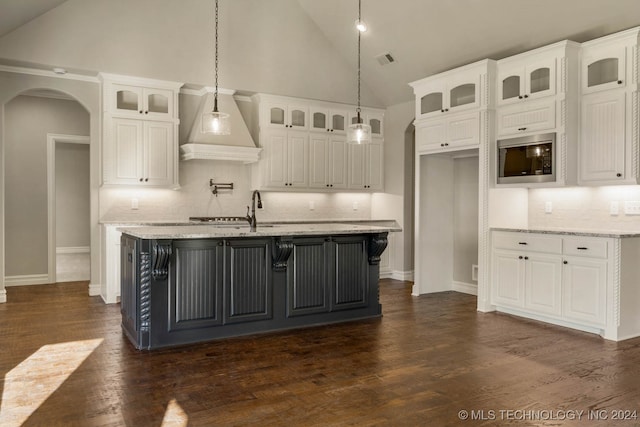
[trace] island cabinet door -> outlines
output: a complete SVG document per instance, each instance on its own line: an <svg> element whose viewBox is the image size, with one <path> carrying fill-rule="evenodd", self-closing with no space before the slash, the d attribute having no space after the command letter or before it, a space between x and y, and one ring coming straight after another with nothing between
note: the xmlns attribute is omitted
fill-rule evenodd
<svg viewBox="0 0 640 427"><path fill-rule="evenodd" d="M171 264L174 266L169 283L169 327L171 331L176 330L198 328L222 324L223 258L224 244L222 240L204 239L200 240L186 240L174 241Z"/></svg>
<svg viewBox="0 0 640 427"><path fill-rule="evenodd" d="M270 239L252 238L248 239L226 240L225 245L225 263L224 282L225 306L224 323L236 323L261 320L272 319L273 315L273 299Z"/></svg>
<svg viewBox="0 0 640 427"><path fill-rule="evenodd" d="M129 335L137 341L140 328L140 320L138 299L138 271L139 265L137 257L137 239L122 234L121 239L121 288L120 292L121 298L121 303L122 325Z"/></svg>
<svg viewBox="0 0 640 427"><path fill-rule="evenodd" d="M330 239L325 237L311 237L307 238L293 238L293 250L287 270L287 316L292 317L302 315L325 312L329 312L329 296L330 292L329 281L330 276L329 269L330 257L328 252Z"/></svg>
<svg viewBox="0 0 640 427"><path fill-rule="evenodd" d="M340 236L338 237L333 237L331 274L332 292L332 298L331 311L349 309L368 306L367 296L369 285L369 273L367 257L367 240L365 236Z"/></svg>

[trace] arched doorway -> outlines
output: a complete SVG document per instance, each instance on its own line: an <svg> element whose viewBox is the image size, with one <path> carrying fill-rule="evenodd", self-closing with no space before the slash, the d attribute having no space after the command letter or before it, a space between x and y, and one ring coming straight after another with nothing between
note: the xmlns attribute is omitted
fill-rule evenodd
<svg viewBox="0 0 640 427"><path fill-rule="evenodd" d="M404 164L404 205L403 209L404 239L404 255L405 263L403 270L413 272L414 268L414 251L415 237L414 235L415 211L415 127L412 120L405 130L404 137L404 151L405 155ZM412 276L409 280L413 280Z"/></svg>
<svg viewBox="0 0 640 427"><path fill-rule="evenodd" d="M97 78L77 75L58 76L40 70L16 69L9 67L1 67L0 72L0 242L5 242L5 212L6 208L5 197L5 170L6 166L5 143L7 127L6 107L9 102L20 95L34 90L59 92L73 99L81 105L89 116L90 158L90 226L91 278L88 291L89 295L99 295L101 284L101 250L99 220L100 144L100 115L100 86ZM0 303L8 301L5 286L5 248L3 243L0 247ZM37 117L33 116L30 120L37 121Z"/></svg>
<svg viewBox="0 0 640 427"><path fill-rule="evenodd" d="M5 286L25 285L51 283L56 281L56 248L65 249L82 247L87 253L90 247L89 146L90 119L88 111L75 99L59 91L38 89L22 92L4 105L4 242ZM85 142L81 144L65 147L71 142ZM60 259L70 258L68 253ZM85 254L86 264L90 258ZM67 242L76 242L73 247ZM59 239L64 245L57 244Z"/></svg>

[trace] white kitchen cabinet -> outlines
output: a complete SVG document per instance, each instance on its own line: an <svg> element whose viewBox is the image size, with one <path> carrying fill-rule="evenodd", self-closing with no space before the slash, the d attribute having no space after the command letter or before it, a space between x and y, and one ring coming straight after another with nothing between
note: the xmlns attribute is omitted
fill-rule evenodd
<svg viewBox="0 0 640 427"><path fill-rule="evenodd" d="M378 191L382 189L383 163L382 153L384 140L383 111L372 108L362 108L361 116L372 128L373 143L354 150L346 141L346 134L349 125L355 116L356 108L350 105L261 94L257 94L252 97L255 113L259 115L257 131L260 145L263 149L260 161L252 166L252 187L262 190L283 191L335 191L339 190ZM289 119L294 120L293 111L299 111L297 124L289 125Z"/></svg>
<svg viewBox="0 0 640 427"><path fill-rule="evenodd" d="M310 158L309 163L309 186L313 188L338 189L342 189L347 188L347 146L345 137L337 135L328 135L319 133L310 135L309 147Z"/></svg>
<svg viewBox="0 0 640 427"><path fill-rule="evenodd" d="M595 185L640 184L638 165L638 151L640 135L638 131L638 87L637 68L631 58L637 58L637 51L639 43L640 29L636 28L584 43L582 51L582 102L579 181L582 185Z"/></svg>
<svg viewBox="0 0 640 427"><path fill-rule="evenodd" d="M520 103L527 100L539 98L556 94L556 63L557 59L555 55L542 55L542 57L532 59L526 59L511 61L498 61L498 96L497 101L498 105L513 103Z"/></svg>
<svg viewBox="0 0 640 427"><path fill-rule="evenodd" d="M129 185L163 187L172 187L176 181L175 161L177 153L177 147L174 135L174 125L170 122L138 120L134 119L115 118L108 120L111 128L107 134L109 142L105 149L105 157L111 161L105 160L104 183L110 185Z"/></svg>
<svg viewBox="0 0 640 427"><path fill-rule="evenodd" d="M605 323L608 260L566 256L563 262L563 314L567 319L591 326L604 327Z"/></svg>
<svg viewBox="0 0 640 427"><path fill-rule="evenodd" d="M178 93L182 83L170 82L101 73L103 93L103 163L102 184L112 186L136 186L178 189Z"/></svg>
<svg viewBox="0 0 640 427"><path fill-rule="evenodd" d="M277 101L268 101L264 107L263 121L266 127L275 128L282 128L300 130L305 130L309 128L309 110L308 106L301 103Z"/></svg>
<svg viewBox="0 0 640 427"><path fill-rule="evenodd" d="M488 107L492 98L485 96L493 87L493 74L495 67L495 62L491 60L483 60L414 82L410 83L414 90L416 107L416 119L422 119L431 118L466 110L471 110Z"/></svg>
<svg viewBox="0 0 640 427"><path fill-rule="evenodd" d="M349 113L347 110L341 109L331 109L321 106L312 105L310 108L310 131L327 132L333 134L345 135L348 127Z"/></svg>
<svg viewBox="0 0 640 427"><path fill-rule="evenodd" d="M382 148L382 142L375 139L369 144L348 144L349 169L348 172L348 188L356 190L383 190L383 178L382 171L383 165Z"/></svg>
<svg viewBox="0 0 640 427"><path fill-rule="evenodd" d="M441 152L458 150L468 148L477 148L480 140L480 112L465 112L440 118L423 119L415 122L417 151L420 153Z"/></svg>
<svg viewBox="0 0 640 427"><path fill-rule="evenodd" d="M556 102L555 98L536 100L530 101L525 104L521 103L500 107L497 111L497 132L499 136L506 136L536 132L555 130L556 126Z"/></svg>
<svg viewBox="0 0 640 427"><path fill-rule="evenodd" d="M586 184L611 183L623 183L627 178L626 174L631 165L627 166L627 157L632 155L626 152L627 146L625 134L625 114L627 93L623 90L610 90L584 95L582 101L581 136L581 143L579 147L580 167L580 182Z"/></svg>
<svg viewBox="0 0 640 427"><path fill-rule="evenodd" d="M270 188L286 188L290 189L299 188L306 188L308 184L308 133L295 131L276 130L272 130L267 132L265 139L264 150L264 161L266 165L264 181L265 187Z"/></svg>
<svg viewBox="0 0 640 427"><path fill-rule="evenodd" d="M559 315L561 308L561 277L562 271L561 242L559 238L543 236L534 236L501 234L494 237L493 270L494 304L503 306L523 309L528 311L546 314Z"/></svg>

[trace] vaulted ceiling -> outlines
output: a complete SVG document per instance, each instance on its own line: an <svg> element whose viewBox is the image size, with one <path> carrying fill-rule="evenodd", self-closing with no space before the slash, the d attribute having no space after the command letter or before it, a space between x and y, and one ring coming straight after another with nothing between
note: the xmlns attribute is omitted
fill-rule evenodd
<svg viewBox="0 0 640 427"><path fill-rule="evenodd" d="M412 94L407 83L433 74L484 58L498 59L557 41L568 39L581 42L628 28L640 25L640 0L393 0L362 0L363 19L369 24L369 31L362 36L362 80L367 90L369 104L387 106L411 100ZM302 28L309 29L286 41L287 50L297 57L300 65L318 62L318 52L308 48L310 42L320 43L314 35L320 35L340 60L332 59L331 64L344 63L337 72L346 75L344 86L355 80L356 52L356 35L353 24L357 16L357 0L221 0L221 9L227 13L225 24L236 38L243 27L254 39L252 45L254 49L281 42L267 39L282 34L265 31L264 19L282 16L281 26L295 26L293 19L304 19ZM273 81L264 78L263 73L272 72L276 64L266 64L269 59L267 55L258 62L239 63L237 69L243 79L230 80L239 90L268 92L319 98L329 83L326 78L310 79L308 73L291 73L276 85L268 86ZM65 4L64 12L82 7L79 0L1 0L0 5L0 40L15 33L31 21L37 21L43 15ZM213 0L187 0L179 3L193 9L183 20L192 19L197 8L208 10ZM159 8L166 7L168 26L173 18L180 24L176 3L157 2ZM381 66L374 57L389 52L395 59L394 63ZM243 47L226 40L225 49L251 49L243 35ZM111 0L93 0L106 8L115 3L124 11L124 3ZM33 56L12 54L14 60L38 61ZM329 96L341 102L354 97L350 94ZM186 74L185 78L203 80L200 74ZM87 68L100 67L99 62L88 62ZM128 0L128 5L137 2L151 3L147 0ZM190 30L183 24L172 31ZM124 43L123 39L115 36L112 43ZM240 72L240 66L246 66L245 73ZM162 78L161 72L151 77ZM292 15L292 7L300 10ZM55 28L49 22L45 28ZM79 12L75 19L83 19Z"/></svg>

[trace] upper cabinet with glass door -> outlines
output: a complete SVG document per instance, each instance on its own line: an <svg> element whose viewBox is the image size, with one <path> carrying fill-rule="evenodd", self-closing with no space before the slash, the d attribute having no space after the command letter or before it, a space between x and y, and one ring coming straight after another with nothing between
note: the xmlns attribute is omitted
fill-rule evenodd
<svg viewBox="0 0 640 427"><path fill-rule="evenodd" d="M272 128L279 128L305 130L309 129L309 110L308 106L300 104L286 102L281 100L269 101L264 104L265 114L261 115L264 119L263 124Z"/></svg>
<svg viewBox="0 0 640 427"><path fill-rule="evenodd" d="M637 40L633 35L625 40L618 41L618 37L608 37L585 43L583 48L582 67L582 93L586 94L604 90L616 89L620 88L627 87L628 83L637 84L637 76L633 76L631 70L627 73L627 54L632 58L637 55L634 50L637 44ZM628 78L632 78L636 82L627 82Z"/></svg>
<svg viewBox="0 0 640 427"><path fill-rule="evenodd" d="M444 114L478 108L487 108L490 98L482 95L487 93L484 86L489 84L486 77L493 68L494 60L484 60L411 83L416 97L416 119L434 117Z"/></svg>
<svg viewBox="0 0 640 427"><path fill-rule="evenodd" d="M503 105L521 102L531 99L540 98L566 92L567 64L567 55L576 56L579 48L579 44L568 41L564 41L510 57L498 61L497 101L497 105Z"/></svg>
<svg viewBox="0 0 640 427"><path fill-rule="evenodd" d="M313 104L310 109L310 130L315 131L341 135L345 134L348 127L348 110L330 108Z"/></svg>
<svg viewBox="0 0 640 427"><path fill-rule="evenodd" d="M164 121L177 119L177 91L181 85L160 81L111 75L102 73L105 97L104 101L105 111L114 116Z"/></svg>

